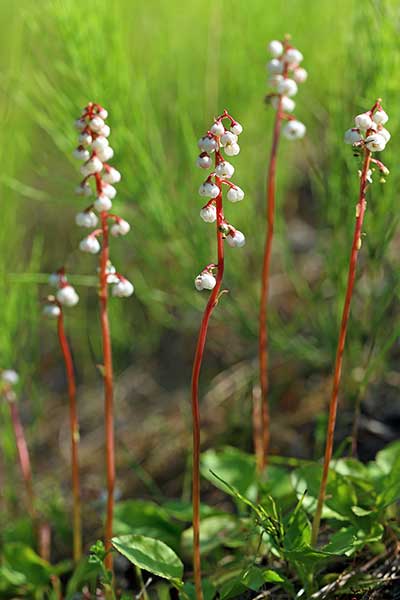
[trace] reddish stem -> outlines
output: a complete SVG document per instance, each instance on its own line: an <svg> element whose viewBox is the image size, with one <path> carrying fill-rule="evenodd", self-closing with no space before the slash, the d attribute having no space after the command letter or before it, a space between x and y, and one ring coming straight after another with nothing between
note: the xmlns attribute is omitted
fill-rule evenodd
<svg viewBox="0 0 400 600"><path fill-rule="evenodd" d="M275 210L276 166L282 119L282 97L280 96L277 108L267 178L267 226L265 246L263 259L259 321L259 360L261 395L261 411L262 427L258 427L254 434L257 439L255 446L257 464L259 472L266 468L270 438L270 419L268 397L269 380L268 375L268 327L267 323L268 309L268 301L270 281L270 267L272 246L274 230Z"/></svg>
<svg viewBox="0 0 400 600"><path fill-rule="evenodd" d="M193 472L192 493L193 515L193 558L194 576L196 595L197 600L202 600L201 569L200 542L200 422L199 399L198 389L199 385L199 378L203 357L206 340L209 321L212 313L217 304L223 276L224 268L224 240L221 228L224 222L222 201L221 182L219 178L215 177L215 181L220 189L220 193L216 200L217 222L216 220L217 232L217 247L218 259L216 280L216 284L210 295L208 302L204 311L199 333L193 364L192 379L192 404L193 426Z"/></svg>
<svg viewBox="0 0 400 600"><path fill-rule="evenodd" d="M103 240L100 261L100 272L99 276L100 286L99 296L100 300L100 314L103 349L103 370L105 398L105 426L106 448L107 492L107 502L105 532L105 547L108 553L105 559L105 565L107 569L111 570L113 565L111 540L113 533L113 514L114 504L115 470L114 429L113 404L113 378L112 357L111 340L107 306L108 300L107 268L109 260L109 236L108 213L105 211L101 213L101 223L103 236Z"/></svg>
<svg viewBox="0 0 400 600"><path fill-rule="evenodd" d="M79 470L78 450L79 440L79 427L77 411L76 392L75 376L73 362L71 352L65 332L63 311L60 305L60 313L58 319L58 337L65 364L68 385L70 424L71 456L72 480L73 502L73 557L75 562L80 561L82 554L82 536L81 513Z"/></svg>
<svg viewBox="0 0 400 600"><path fill-rule="evenodd" d="M316 544L318 536L323 506L325 498L330 462L332 457L339 390L343 357L350 311L351 300L354 286L358 254L361 244L362 227L366 208L366 202L365 198L368 185L367 176L371 160L371 152L365 148L365 156L360 181L360 186L359 199L357 205L356 220L349 264L347 287L343 310L336 357L332 392L330 402L326 444L322 477L316 510L314 517L312 528L312 545Z"/></svg>
<svg viewBox="0 0 400 600"><path fill-rule="evenodd" d="M27 509L30 516L35 523L37 519L37 514L35 506L35 497L33 489L32 473L29 453L24 431L20 417L16 400L8 400L8 402L15 438L21 471L25 487L27 499Z"/></svg>

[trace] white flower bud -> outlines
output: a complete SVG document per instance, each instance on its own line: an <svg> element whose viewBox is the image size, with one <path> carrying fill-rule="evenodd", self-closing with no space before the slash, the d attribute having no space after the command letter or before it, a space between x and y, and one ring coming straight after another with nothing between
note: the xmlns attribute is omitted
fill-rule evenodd
<svg viewBox="0 0 400 600"><path fill-rule="evenodd" d="M295 101L290 98L286 96L281 96L281 108L283 112L285 112L289 113L294 111L295 105ZM279 96L272 96L270 102L274 109L277 110L279 102Z"/></svg>
<svg viewBox="0 0 400 600"><path fill-rule="evenodd" d="M85 176L94 174L99 172L102 170L103 166L102 162L95 156L94 156L83 165L82 165L81 169L81 173Z"/></svg>
<svg viewBox="0 0 400 600"><path fill-rule="evenodd" d="M77 130L80 131L84 130L86 126L86 121L83 119L77 119L76 121L75 119L74 125Z"/></svg>
<svg viewBox="0 0 400 600"><path fill-rule="evenodd" d="M77 195L84 196L89 196L92 194L92 190L90 186L91 185L85 184L84 185L80 185L75 188L75 192Z"/></svg>
<svg viewBox="0 0 400 600"><path fill-rule="evenodd" d="M75 306L79 301L79 297L74 288L70 285L66 285L57 291L56 297L59 303L66 306L71 307Z"/></svg>
<svg viewBox="0 0 400 600"><path fill-rule="evenodd" d="M379 135L383 136L386 142L386 143L390 140L391 136L390 132L386 129L386 128L382 127L378 130Z"/></svg>
<svg viewBox="0 0 400 600"><path fill-rule="evenodd" d="M102 181L106 183L111 184L118 183L121 179L121 173L116 169L112 167L109 167L102 176Z"/></svg>
<svg viewBox="0 0 400 600"><path fill-rule="evenodd" d="M96 227L96 226L98 222L98 217L93 211L90 210L77 213L75 217L75 221L76 225L83 227L89 228Z"/></svg>
<svg viewBox="0 0 400 600"><path fill-rule="evenodd" d="M100 244L96 237L91 235L85 238L80 242L79 247L81 251L86 252L92 254L97 254L100 250Z"/></svg>
<svg viewBox="0 0 400 600"><path fill-rule="evenodd" d="M109 160L113 157L114 153L113 149L109 146L97 151L98 158L103 162L107 162Z"/></svg>
<svg viewBox="0 0 400 600"><path fill-rule="evenodd" d="M89 123L90 128L95 132L100 132L105 125L104 120L99 116L94 116Z"/></svg>
<svg viewBox="0 0 400 600"><path fill-rule="evenodd" d="M287 50L283 57L286 62L290 65L298 64L303 60L303 56L301 52L294 48L292 48Z"/></svg>
<svg viewBox="0 0 400 600"><path fill-rule="evenodd" d="M117 191L115 187L107 183L102 185L102 193L111 199L114 199L117 193Z"/></svg>
<svg viewBox="0 0 400 600"><path fill-rule="evenodd" d="M233 203L241 201L244 197L244 192L240 187L236 186L234 187L230 187L230 188L227 193L227 199Z"/></svg>
<svg viewBox="0 0 400 600"><path fill-rule="evenodd" d="M273 75L282 74L283 72L283 63L279 60L276 58L271 59L267 64L267 68L270 74Z"/></svg>
<svg viewBox="0 0 400 600"><path fill-rule="evenodd" d="M214 123L210 128L211 133L212 133L217 136L220 136L224 134L225 128L222 122L220 121L216 121L218 122L214 122Z"/></svg>
<svg viewBox="0 0 400 600"><path fill-rule="evenodd" d="M234 168L230 163L226 161L221 161L216 167L215 171L217 176L221 178L227 178L227 179L231 178L234 173L235 169Z"/></svg>
<svg viewBox="0 0 400 600"><path fill-rule="evenodd" d="M19 377L18 373L14 370L8 369L1 371L1 378L3 382L8 384L11 385L15 385L19 382Z"/></svg>
<svg viewBox="0 0 400 600"><path fill-rule="evenodd" d="M212 164L212 160L210 156L206 154L199 156L196 161L197 166L203 169L207 169L211 168Z"/></svg>
<svg viewBox="0 0 400 600"><path fill-rule="evenodd" d="M226 240L229 246L234 247L242 247L244 246L246 241L244 235L241 231L237 230L233 233L231 233L226 236Z"/></svg>
<svg viewBox="0 0 400 600"><path fill-rule="evenodd" d="M198 275L195 279L195 286L198 291L201 291L205 289L207 290L211 290L215 287L216 283L216 280L214 276L210 273L206 271Z"/></svg>
<svg viewBox="0 0 400 600"><path fill-rule="evenodd" d="M103 194L100 194L96 199L94 203L94 207L98 212L107 211L111 210L112 206L112 202L109 197Z"/></svg>
<svg viewBox="0 0 400 600"><path fill-rule="evenodd" d="M383 125L389 120L389 118L386 112L382 109L383 110L378 110L373 114L372 118L375 123Z"/></svg>
<svg viewBox="0 0 400 600"><path fill-rule="evenodd" d="M282 55L283 51L283 45L280 41L276 40L274 40L270 42L268 46L268 50L272 56L276 58Z"/></svg>
<svg viewBox="0 0 400 600"><path fill-rule="evenodd" d="M82 148L78 148L73 151L73 156L79 160L83 160L86 161L90 158L90 154L88 150Z"/></svg>
<svg viewBox="0 0 400 600"><path fill-rule="evenodd" d="M221 146L225 146L227 144L232 144L237 142L238 138L235 134L229 131L227 131L222 135L220 140Z"/></svg>
<svg viewBox="0 0 400 600"><path fill-rule="evenodd" d="M386 145L386 141L385 138L381 135L377 133L370 135L365 139L365 144L368 149L373 152L376 151L383 151Z"/></svg>
<svg viewBox="0 0 400 600"><path fill-rule="evenodd" d="M109 137L111 131L109 126L105 124L98 133L102 136L107 137L105 138Z"/></svg>
<svg viewBox="0 0 400 600"><path fill-rule="evenodd" d="M199 191L199 195L202 196L206 197L215 198L220 194L220 190L218 186L211 182L207 181L200 186Z"/></svg>
<svg viewBox="0 0 400 600"><path fill-rule="evenodd" d="M293 78L296 82L300 84L305 82L307 79L308 75L307 71L303 68L301 67L297 67L293 73Z"/></svg>
<svg viewBox="0 0 400 600"><path fill-rule="evenodd" d="M218 144L214 137L204 136L198 141L198 145L199 149L203 152L209 153L209 154L213 152L218 148Z"/></svg>
<svg viewBox="0 0 400 600"><path fill-rule="evenodd" d="M352 145L362 140L363 139L359 131L357 131L353 129L349 129L345 132L344 137L344 142L347 144L352 144Z"/></svg>
<svg viewBox="0 0 400 600"><path fill-rule="evenodd" d="M112 225L111 230L111 234L115 237L126 235L130 230L131 229L130 225L127 221L123 219L119 219L119 221L118 221Z"/></svg>
<svg viewBox="0 0 400 600"><path fill-rule="evenodd" d="M84 133L80 135L79 135L78 139L79 145L88 146L92 143L92 136L88 133Z"/></svg>
<svg viewBox="0 0 400 600"><path fill-rule="evenodd" d="M107 138L103 136L98 136L93 142L92 146L95 151L100 151L109 146L109 142Z"/></svg>
<svg viewBox="0 0 400 600"><path fill-rule="evenodd" d="M128 297L132 295L134 291L134 287L132 283L125 279L121 280L119 280L112 288L112 295L115 297Z"/></svg>
<svg viewBox="0 0 400 600"><path fill-rule="evenodd" d="M43 316L50 319L54 319L58 318L61 312L61 310L59 306L55 304L49 304L44 306L42 312Z"/></svg>
<svg viewBox="0 0 400 600"><path fill-rule="evenodd" d="M279 94L289 96L293 96L296 94L298 90L296 82L293 79L285 78L279 82L277 86L277 90Z"/></svg>
<svg viewBox="0 0 400 600"><path fill-rule="evenodd" d="M203 220L204 221L208 223L212 223L216 221L217 217L216 207L212 204L211 204L204 207L200 210L200 215Z"/></svg>
<svg viewBox="0 0 400 600"><path fill-rule="evenodd" d="M277 88L277 87L282 80L284 79L282 75L274 75L268 79L267 84L273 88Z"/></svg>
<svg viewBox="0 0 400 600"><path fill-rule="evenodd" d="M243 128L241 124L237 122L234 122L231 126L230 131L234 134L238 136L239 135L243 132Z"/></svg>
<svg viewBox="0 0 400 600"><path fill-rule="evenodd" d="M306 128L304 124L296 120L292 120L287 123L282 132L284 137L291 140L303 138L306 132Z"/></svg>
<svg viewBox="0 0 400 600"><path fill-rule="evenodd" d="M104 120L108 118L108 111L106 109L102 108L101 108L98 113L98 116Z"/></svg>
<svg viewBox="0 0 400 600"><path fill-rule="evenodd" d="M355 123L356 127L362 130L366 130L371 128L373 124L373 122L369 113L364 113L357 115L355 118Z"/></svg>
<svg viewBox="0 0 400 600"><path fill-rule="evenodd" d="M227 156L235 156L239 154L240 152L240 148L239 144L235 143L230 143L232 144L226 144L224 148L224 151Z"/></svg>

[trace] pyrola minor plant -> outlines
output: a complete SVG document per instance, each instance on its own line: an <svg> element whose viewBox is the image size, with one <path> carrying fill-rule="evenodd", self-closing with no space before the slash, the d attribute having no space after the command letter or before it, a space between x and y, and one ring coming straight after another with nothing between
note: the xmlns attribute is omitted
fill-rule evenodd
<svg viewBox="0 0 400 600"><path fill-rule="evenodd" d="M134 287L127 279L117 272L110 261L109 244L109 234L116 237L126 235L130 229L129 223L111 212L112 202L117 192L113 184L118 183L122 174L108 164L114 153L108 142L110 128L105 122L108 116L107 111L98 104L89 103L84 109L80 117L75 123L79 133L79 144L73 155L84 162L81 168L83 179L76 191L79 195L89 196L95 192L95 202L76 215L76 222L79 227L96 228L80 242L80 247L82 251L94 254L100 253L99 268L99 288L100 314L103 350L103 374L105 394L105 425L106 447L107 495L106 523L105 528L106 568L112 569L111 541L113 530L113 518L115 475L114 436L112 348L108 315L108 285L112 284L112 295L116 297L127 297L133 294Z"/></svg>
<svg viewBox="0 0 400 600"><path fill-rule="evenodd" d="M78 449L79 443L79 424L77 408L75 374L72 356L65 330L63 308L74 306L79 302L79 297L75 290L68 281L63 267L55 273L50 276L49 283L57 288L56 296L50 294L47 298L47 302L43 308L43 315L48 318L57 320L57 328L60 347L63 356L68 384L70 427L71 459L72 488L73 498L73 557L75 562L80 561L82 554L82 529L81 502Z"/></svg>
<svg viewBox="0 0 400 600"><path fill-rule="evenodd" d="M274 91L267 96L267 100L276 111L275 121L267 177L267 228L262 270L260 307L259 318L259 362L261 397L261 407L255 407L255 413L261 412L261 427L255 423L255 446L258 470L261 471L266 465L268 453L270 436L270 424L268 394L269 383L268 372L268 328L267 323L268 315L267 311L270 279L270 267L275 215L275 181L277 154L281 132L284 137L290 140L295 140L304 137L306 130L305 125L296 119L293 114L295 103L292 97L296 95L299 83L303 83L307 78L307 71L299 65L303 59L303 54L289 43L289 36L282 42L275 40L269 43L269 51L273 58L266 64L270 75L269 82ZM283 120L287 122L282 129Z"/></svg>
<svg viewBox="0 0 400 600"><path fill-rule="evenodd" d="M24 483L26 493L27 511L35 526L36 524L37 514L35 496L33 488L31 464L29 453L24 431L19 412L16 392L15 387L19 381L19 376L17 372L11 369L6 369L0 372L0 389L1 395L5 400L9 407L12 424L21 472Z"/></svg>
<svg viewBox="0 0 400 600"><path fill-rule="evenodd" d="M242 126L231 117L226 110L216 119L208 131L197 143L201 151L196 164L204 170L213 169L199 189L199 195L209 199L199 212L201 217L206 223L216 223L217 263L208 264L195 279L196 290L207 290L211 291L202 319L193 365L192 378L193 447L193 489L192 493L193 511L193 561L195 585L197 600L202 599L200 551L200 422L198 388L199 378L210 317L219 299L224 269L224 242L233 247L242 247L245 243L245 235L227 222L224 216L223 205L223 187L227 188L226 198L231 202L241 201L244 196L244 191L230 181L235 169L222 155L222 150L227 157L236 156L240 151L238 137L242 131Z"/></svg>
<svg viewBox="0 0 400 600"><path fill-rule="evenodd" d="M354 235L350 255L347 285L337 348L332 391L330 402L324 462L318 501L312 528L312 543L316 544L317 540L328 478L330 461L332 456L341 372L352 296L355 280L358 253L362 244L362 229L366 206L366 194L368 187L372 182L374 167L380 172L382 181L389 171L382 162L374 157L372 153L383 151L391 136L384 126L388 120L388 116L381 106L381 99L378 99L370 110L355 117L355 126L345 132L344 142L352 145L355 153L362 158L362 167L358 174L360 178L359 198L356 206Z"/></svg>

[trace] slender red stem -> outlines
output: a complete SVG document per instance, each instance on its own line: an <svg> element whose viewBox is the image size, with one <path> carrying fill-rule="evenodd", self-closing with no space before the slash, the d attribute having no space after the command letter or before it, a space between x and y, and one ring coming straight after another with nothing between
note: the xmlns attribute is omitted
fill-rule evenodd
<svg viewBox="0 0 400 600"><path fill-rule="evenodd" d="M198 391L200 374L210 317L217 304L224 271L224 240L221 228L224 222L222 201L221 182L216 176L215 181L220 189L220 193L216 200L217 218L216 222L217 234L217 252L218 258L216 284L210 295L209 299L203 314L194 358L192 376L192 404L193 426L193 472L192 493L193 515L193 561L196 596L197 600L202 600L201 569L200 542L200 424L199 395Z"/></svg>
<svg viewBox="0 0 400 600"><path fill-rule="evenodd" d="M111 539L113 534L113 520L115 477L114 421L113 410L113 378L112 355L111 340L107 306L108 299L107 269L109 258L109 236L108 213L105 211L101 213L102 239L102 247L100 261L100 290L99 294L100 302L100 314L103 349L103 370L105 398L105 426L106 448L107 495L107 502L105 532L105 547L108 552L105 561L106 569L112 569L113 564Z"/></svg>
<svg viewBox="0 0 400 600"><path fill-rule="evenodd" d="M355 279L358 254L361 244L362 227L366 208L366 202L365 198L368 185L367 176L371 159L371 152L365 148L365 156L360 181L360 188L359 199L357 205L356 219L353 240L350 257L347 286L338 341L336 357L332 392L330 402L326 444L323 471L317 505L312 527L312 544L315 545L317 541L325 496L331 458L332 458L339 389L340 383L342 366L351 302Z"/></svg>
<svg viewBox="0 0 400 600"><path fill-rule="evenodd" d="M73 557L75 562L80 561L82 554L82 533L79 470L78 448L79 444L79 428L76 397L76 386L73 362L70 347L65 332L63 311L60 305L60 313L58 319L58 337L64 360L68 384L70 423L71 457L72 479L73 505Z"/></svg>
<svg viewBox="0 0 400 600"><path fill-rule="evenodd" d="M35 497L33 487L32 473L29 453L24 431L20 417L16 400L8 400L11 418L14 432L20 467L25 487L27 500L27 509L30 516L35 523L37 519L37 512L35 506Z"/></svg>
<svg viewBox="0 0 400 600"><path fill-rule="evenodd" d="M259 318L259 360L261 395L261 413L262 427L258 427L254 434L257 439L255 443L256 459L259 472L263 470L267 463L270 438L270 420L268 396L269 379L268 374L268 301L270 282L270 268L275 216L276 163L282 122L282 97L280 96L277 108L267 178L267 228L262 270L261 291Z"/></svg>

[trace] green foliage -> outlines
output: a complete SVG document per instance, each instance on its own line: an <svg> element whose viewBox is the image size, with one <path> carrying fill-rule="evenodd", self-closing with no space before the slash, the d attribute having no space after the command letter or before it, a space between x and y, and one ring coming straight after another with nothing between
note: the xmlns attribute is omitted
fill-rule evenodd
<svg viewBox="0 0 400 600"><path fill-rule="evenodd" d="M167 579L176 586L180 586L182 582L183 570L183 564L175 552L162 541L144 536L132 534L113 538L112 543L115 549L124 556L132 563L138 567L158 576Z"/></svg>

